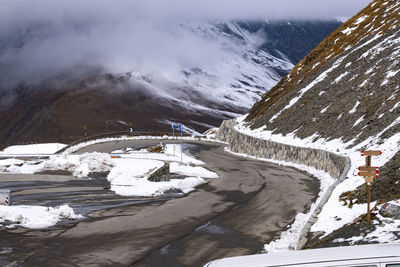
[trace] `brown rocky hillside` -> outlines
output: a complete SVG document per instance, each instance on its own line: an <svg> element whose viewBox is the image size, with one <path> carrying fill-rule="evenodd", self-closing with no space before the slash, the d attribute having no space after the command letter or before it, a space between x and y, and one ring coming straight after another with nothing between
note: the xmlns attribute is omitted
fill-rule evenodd
<svg viewBox="0 0 400 267"><path fill-rule="evenodd" d="M315 49L296 65L289 75L284 78L272 89L263 95L262 99L253 106L246 120L250 125L252 129L264 127L276 134L284 134L293 133L300 138L316 136L314 140L321 139L329 140L341 138L344 142L353 141L348 147L352 147L371 137L379 136L382 143L389 138L400 133L400 0L375 0L334 32L318 45ZM374 188L379 198L385 198L388 194L395 198L400 192L399 182L400 178L399 168L399 153L383 167L381 177ZM391 149L399 151L400 143Z"/></svg>
<svg viewBox="0 0 400 267"><path fill-rule="evenodd" d="M85 137L83 126L87 125L87 134L91 136L108 132L129 131L129 123L132 122L135 131L170 131L170 124L164 121L172 119L181 122L194 129L201 131L207 128L195 122L202 122L206 124L215 125L219 124L219 119L211 113L192 110L173 101L150 93L143 87L133 85L121 79L117 79L111 75L97 76L72 86L56 89L49 87L19 89L17 99L12 106L5 110L0 110L0 118L2 130L0 134L1 147L26 142L57 142L69 143L78 139Z"/></svg>

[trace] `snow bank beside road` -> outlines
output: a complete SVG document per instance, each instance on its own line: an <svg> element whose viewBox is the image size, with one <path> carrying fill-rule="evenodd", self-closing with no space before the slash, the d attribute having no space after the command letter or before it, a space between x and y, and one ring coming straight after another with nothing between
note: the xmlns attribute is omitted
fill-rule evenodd
<svg viewBox="0 0 400 267"><path fill-rule="evenodd" d="M62 170L71 172L75 177L85 177L91 172L108 172L113 166L113 162L111 158L107 153L87 153L80 155L70 155L64 154L51 156L48 160L29 161L13 160L15 159L0 160L0 173L23 174L32 174L40 172L52 170L53 171Z"/></svg>
<svg viewBox="0 0 400 267"><path fill-rule="evenodd" d="M1 151L0 152L1 156L3 154L7 155L9 154L13 155L28 154L53 154L59 150L67 146L66 144L56 143L44 143L42 144L18 145L8 147Z"/></svg>
<svg viewBox="0 0 400 267"><path fill-rule="evenodd" d="M16 227L17 226L21 226L32 229L48 228L56 224L63 219L77 219L84 218L80 215L75 214L74 210L67 205L64 205L56 207L32 206L27 206L0 206L0 223L6 223L8 228Z"/></svg>
<svg viewBox="0 0 400 267"><path fill-rule="evenodd" d="M183 153L182 158L182 165L180 162L181 156L181 145L168 144L164 153L151 153L140 151L130 151L126 154L118 154L120 158L114 158L115 166L111 171L107 178L111 184L111 190L120 195L127 196L158 196L169 190L179 190L184 193L194 191L195 187L206 182L204 178L218 178L217 174L200 166L206 163L196 159L189 155ZM170 162L170 173L186 176L182 179L172 179L169 181L154 182L147 180L146 175L152 170L160 167L164 165L164 161ZM119 150L118 153L123 152Z"/></svg>

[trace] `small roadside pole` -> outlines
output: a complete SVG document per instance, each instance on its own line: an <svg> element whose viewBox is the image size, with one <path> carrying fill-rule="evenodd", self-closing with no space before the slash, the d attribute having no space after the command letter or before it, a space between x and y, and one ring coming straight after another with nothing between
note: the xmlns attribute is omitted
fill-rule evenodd
<svg viewBox="0 0 400 267"><path fill-rule="evenodd" d="M181 122L179 125L179 130L181 133L181 165L182 163L182 151L183 149L182 144L182 140L183 130Z"/></svg>
<svg viewBox="0 0 400 267"><path fill-rule="evenodd" d="M175 156L175 140L174 139L175 139L174 135L175 125L174 123L171 124L173 136L173 151L173 152Z"/></svg>
<svg viewBox="0 0 400 267"><path fill-rule="evenodd" d="M7 189L0 189L0 205L11 206L12 204L11 194L11 190Z"/></svg>
<svg viewBox="0 0 400 267"><path fill-rule="evenodd" d="M366 161L365 166L362 166L357 169L361 172L358 173L359 176L363 176L365 178L367 193L367 224L370 225L371 217L370 211L371 193L371 183L373 183L375 177L379 177L379 167L372 167L371 164L371 157L374 156L378 156L382 154L382 152L377 150L372 150L368 151L361 151L361 156L366 156Z"/></svg>
<svg viewBox="0 0 400 267"><path fill-rule="evenodd" d="M87 137L87 125L86 124L83 126L84 130L85 137Z"/></svg>
<svg viewBox="0 0 400 267"><path fill-rule="evenodd" d="M129 122L130 130L129 131L132 136L133 134L133 123L131 122Z"/></svg>

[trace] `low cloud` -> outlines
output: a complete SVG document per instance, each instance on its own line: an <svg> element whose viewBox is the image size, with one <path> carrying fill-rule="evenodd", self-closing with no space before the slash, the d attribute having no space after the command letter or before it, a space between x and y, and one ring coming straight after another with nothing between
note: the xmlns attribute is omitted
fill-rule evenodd
<svg viewBox="0 0 400 267"><path fill-rule="evenodd" d="M0 90L7 90L23 83L33 83L63 75L74 75L97 70L121 73L139 69L144 72L159 72L167 76L173 76L182 69L212 64L215 57L223 51L220 46L191 32L187 27L180 27L181 23L191 22L257 19L269 20L288 19L327 19L335 17L350 17L370 2L366 0L282 0L278 2L274 0L201 0L194 1L188 0L117 0L113 1L103 0L0 0Z"/></svg>

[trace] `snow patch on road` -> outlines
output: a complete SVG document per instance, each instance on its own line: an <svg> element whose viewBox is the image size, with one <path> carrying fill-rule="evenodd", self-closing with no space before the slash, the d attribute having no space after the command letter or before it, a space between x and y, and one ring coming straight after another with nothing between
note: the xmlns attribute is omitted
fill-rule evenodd
<svg viewBox="0 0 400 267"><path fill-rule="evenodd" d="M17 226L20 226L32 229L36 229L47 228L53 226L63 219L79 219L84 218L80 215L77 215L72 208L67 205L64 205L56 207L30 206L20 205L22 206L0 206L0 223L6 224L6 228L13 228Z"/></svg>

